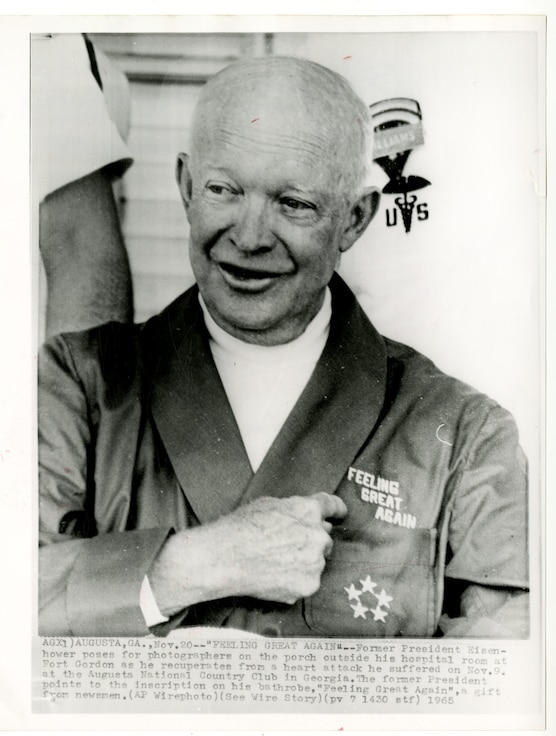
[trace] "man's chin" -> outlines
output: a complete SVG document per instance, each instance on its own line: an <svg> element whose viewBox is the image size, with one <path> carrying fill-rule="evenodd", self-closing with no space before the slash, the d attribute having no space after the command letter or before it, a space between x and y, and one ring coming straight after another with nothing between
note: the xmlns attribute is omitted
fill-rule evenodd
<svg viewBox="0 0 556 736"><path fill-rule="evenodd" d="M251 294L237 300L232 304L209 306L209 310L216 323L226 332L234 337L247 343L270 346L289 342L297 336L294 324L289 320L284 319L268 304L258 303L256 296ZM244 302L238 306L237 301Z"/></svg>
<svg viewBox="0 0 556 736"><path fill-rule="evenodd" d="M262 314L253 313L253 311L246 313L240 313L236 312L232 314L225 313L212 316L218 324L227 332L235 336L246 336L240 338L250 342L259 340L247 339L247 335L253 335L254 339L258 334L263 339L264 333L272 332L276 326L276 322L275 318Z"/></svg>

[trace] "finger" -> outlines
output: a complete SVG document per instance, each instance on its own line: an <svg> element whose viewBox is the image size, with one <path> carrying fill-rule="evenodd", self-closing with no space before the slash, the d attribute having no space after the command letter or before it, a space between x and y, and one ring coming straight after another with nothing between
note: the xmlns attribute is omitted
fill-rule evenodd
<svg viewBox="0 0 556 736"><path fill-rule="evenodd" d="M324 529L327 534L330 534L332 530L332 523L327 521L323 521L322 524L322 525Z"/></svg>
<svg viewBox="0 0 556 736"><path fill-rule="evenodd" d="M331 518L343 519L347 514L347 508L344 502L337 496L323 492L319 492L310 496L317 501L320 507L322 519Z"/></svg>

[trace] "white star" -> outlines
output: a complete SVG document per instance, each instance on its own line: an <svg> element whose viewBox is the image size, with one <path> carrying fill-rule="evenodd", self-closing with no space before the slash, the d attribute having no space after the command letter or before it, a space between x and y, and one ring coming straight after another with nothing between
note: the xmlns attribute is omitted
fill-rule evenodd
<svg viewBox="0 0 556 736"><path fill-rule="evenodd" d="M359 591L359 590L355 588L354 584L350 584L349 588L344 588L344 589L348 595L348 600L350 600L355 599L359 601L359 595L360 597L362 591Z"/></svg>
<svg viewBox="0 0 556 736"><path fill-rule="evenodd" d="M374 589L377 585L377 583L374 583L371 579L370 575L366 575L368 576L363 580L359 580L362 585L362 592L367 592L374 593Z"/></svg>
<svg viewBox="0 0 556 736"><path fill-rule="evenodd" d="M354 618L362 617L362 618L366 619L366 613L369 609L361 604L362 603L358 600L357 604L355 605L350 605L354 612Z"/></svg>
<svg viewBox="0 0 556 736"><path fill-rule="evenodd" d="M378 603L376 604L379 606L385 606L390 608L390 603L393 599L393 597L387 595L384 589L382 589L379 595L375 594Z"/></svg>
<svg viewBox="0 0 556 736"><path fill-rule="evenodd" d="M383 610L377 605L378 606L374 609L370 609L374 616L373 619L375 621L380 621L385 623L385 619L388 614L388 612Z"/></svg>

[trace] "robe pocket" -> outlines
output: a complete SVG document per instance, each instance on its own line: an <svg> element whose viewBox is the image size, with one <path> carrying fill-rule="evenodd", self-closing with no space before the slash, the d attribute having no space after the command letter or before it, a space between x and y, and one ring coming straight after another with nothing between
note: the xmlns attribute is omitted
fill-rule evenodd
<svg viewBox="0 0 556 736"><path fill-rule="evenodd" d="M307 624L312 631L324 636L363 637L429 637L435 632L435 581L436 529L409 529L388 526L372 533L366 541L339 539L335 540L332 553L321 578L321 584L317 593L304 601L304 615Z"/></svg>

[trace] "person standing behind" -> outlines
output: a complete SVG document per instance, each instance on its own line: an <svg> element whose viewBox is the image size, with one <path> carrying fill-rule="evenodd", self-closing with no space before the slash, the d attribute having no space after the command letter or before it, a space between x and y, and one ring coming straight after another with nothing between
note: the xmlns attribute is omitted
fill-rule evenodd
<svg viewBox="0 0 556 736"><path fill-rule="evenodd" d="M133 162L124 141L129 121L128 89L126 77L108 64L108 60L97 52L86 36L73 34L35 36L32 41L32 154L34 191L39 202L39 246L47 279L46 336L89 327L112 320L127 322L133 319L132 283L128 257L122 235L113 184Z"/></svg>

